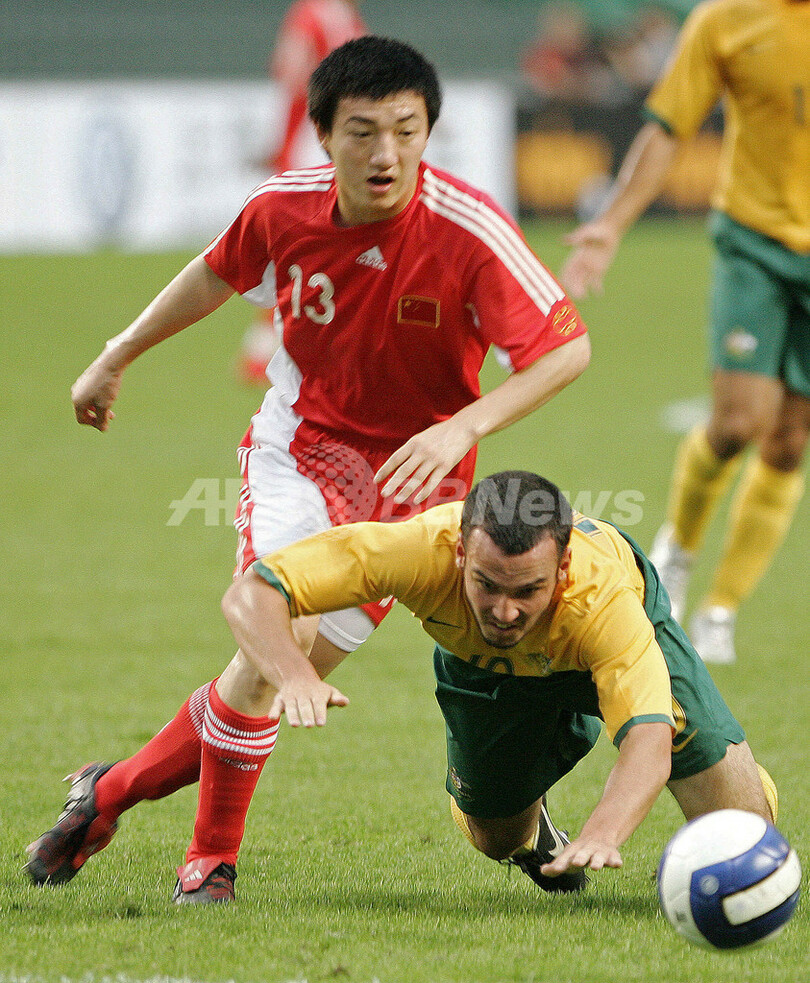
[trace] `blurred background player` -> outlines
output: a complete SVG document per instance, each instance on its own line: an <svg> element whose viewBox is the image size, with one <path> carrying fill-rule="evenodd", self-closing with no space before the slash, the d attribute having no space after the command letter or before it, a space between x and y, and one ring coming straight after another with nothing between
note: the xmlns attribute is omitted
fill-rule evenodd
<svg viewBox="0 0 810 983"><path fill-rule="evenodd" d="M327 159L307 112L307 84L314 69L333 50L347 41L369 33L359 11L360 0L297 0L289 8L281 24L268 65L269 75L281 88L283 108L280 142L274 145L268 157L267 166L271 174L315 165ZM277 349L280 341L271 309L256 317L243 339L237 365L238 376L243 382L267 386L266 370L270 359Z"/></svg>
<svg viewBox="0 0 810 983"><path fill-rule="evenodd" d="M289 8L281 25L269 63L269 75L283 91L285 120L281 141L272 151L268 159L268 166L271 174L314 165L324 161L326 157L307 112L307 85L314 69L333 50L348 41L369 33L359 11L360 0L297 0Z"/></svg>
<svg viewBox="0 0 810 983"><path fill-rule="evenodd" d="M614 84L606 59L584 9L576 2L552 2L543 5L538 16L537 35L521 54L520 65L522 77L537 95L547 99L595 102L603 101Z"/></svg>
<svg viewBox="0 0 810 983"><path fill-rule="evenodd" d="M672 53L678 37L678 23L671 11L654 4L649 4L640 8L636 15L630 22L610 32L605 39L604 45L606 58L632 97L645 98L665 67Z"/></svg>
<svg viewBox="0 0 810 983"><path fill-rule="evenodd" d="M560 277L574 298L599 289L625 232L655 199L680 145L694 135L719 98L724 98L725 118L722 164L714 195L711 228L716 250L711 303L712 412L708 424L692 430L679 447L671 486L667 522L657 536L650 554L669 590L677 618L684 612L690 570L716 506L735 475L744 449L755 442L758 452L748 461L733 501L722 556L689 628L692 639L703 660L722 663L735 661L734 632L737 610L760 580L787 533L804 488L802 462L810 430L810 2L804 0L710 0L694 9L683 27L675 54L645 104L649 121L638 134L619 171L614 195L602 216L577 228L568 239L573 248Z"/></svg>
<svg viewBox="0 0 810 983"><path fill-rule="evenodd" d="M256 558L330 527L360 520L402 520L440 501L463 499L472 484L477 442L536 410L577 377L589 363L590 346L585 327L561 287L531 251L515 222L486 195L421 160L442 102L436 71L417 51L397 41L370 36L348 42L327 56L309 81L309 112L333 163L273 178L251 194L234 222L178 275L124 332L112 339L72 387L77 421L106 431L125 370L138 355L201 319L238 292L261 307L277 306L284 342L270 368L272 384L238 451L244 483L235 524L238 531L237 576L246 572ZM64 813L30 848L29 874L36 883L64 883L112 836L118 815L144 799L158 799L200 779L195 829L175 898L180 904L232 900L235 865L250 800L276 739L278 720L268 719L275 691L239 651L218 679L197 689L168 724L133 757L112 766L92 765L76 771ZM388 600L296 621L296 636L322 679L369 636L394 603ZM482 397L477 377L490 344L506 352L514 372Z"/></svg>

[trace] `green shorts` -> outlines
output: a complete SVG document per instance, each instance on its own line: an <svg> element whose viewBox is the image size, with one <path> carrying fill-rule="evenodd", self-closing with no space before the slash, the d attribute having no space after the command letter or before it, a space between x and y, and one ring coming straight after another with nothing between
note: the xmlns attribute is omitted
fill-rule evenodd
<svg viewBox="0 0 810 983"><path fill-rule="evenodd" d="M596 688L589 673L576 671L558 672L545 677L510 676L475 667L437 646L433 657L437 682L436 696L445 719L448 763L447 789L464 813L480 818L512 817L529 806L569 771L594 746L602 726ZM682 629L671 617L669 598L650 562L627 536L646 581L645 611L650 619L670 671L677 732L673 738L671 778L684 778L721 761L729 744L744 741L744 734ZM632 721L617 734L615 743L620 743Z"/></svg>
<svg viewBox="0 0 810 983"><path fill-rule="evenodd" d="M742 371L762 374L782 380L789 390L810 398L810 256L794 252L773 239L739 224L723 213L716 212L711 216L710 227L716 250L711 297L711 360L714 367L729 371Z"/></svg>

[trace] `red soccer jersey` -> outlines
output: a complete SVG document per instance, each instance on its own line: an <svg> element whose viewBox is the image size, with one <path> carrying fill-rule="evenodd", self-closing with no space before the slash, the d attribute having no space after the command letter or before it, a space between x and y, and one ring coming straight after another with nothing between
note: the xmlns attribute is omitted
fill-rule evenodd
<svg viewBox="0 0 810 983"><path fill-rule="evenodd" d="M396 446L434 423L447 419L480 395L478 374L490 344L505 351L513 368L522 369L547 352L586 332L578 313L558 283L531 251L514 221L483 192L422 163L416 192L407 207L393 219L346 228L337 224L334 169L331 165L278 175L255 190L234 222L213 242L204 255L214 272L246 298L264 308L276 306L283 325L283 345L293 364L285 380L293 410L310 424L386 448Z"/></svg>

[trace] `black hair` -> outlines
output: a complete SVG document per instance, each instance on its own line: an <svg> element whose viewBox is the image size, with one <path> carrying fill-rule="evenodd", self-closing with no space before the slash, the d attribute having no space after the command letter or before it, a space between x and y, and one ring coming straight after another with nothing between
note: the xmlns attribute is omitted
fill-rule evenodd
<svg viewBox="0 0 810 983"><path fill-rule="evenodd" d="M377 101L405 91L414 91L425 99L429 132L439 116L441 104L441 89L435 69L418 51L402 41L371 35L348 41L330 53L317 67L310 78L308 86L308 113L313 122L326 132L331 132L339 100L346 97L363 97Z"/></svg>
<svg viewBox="0 0 810 983"><path fill-rule="evenodd" d="M462 512L461 527L462 540L466 543L473 529L480 528L488 535L504 554L512 556L527 552L545 536L550 536L555 540L560 560L570 540L573 518L571 506L558 487L546 479L534 473L516 470L509 470L497 473L483 479L473 487L465 500Z"/></svg>

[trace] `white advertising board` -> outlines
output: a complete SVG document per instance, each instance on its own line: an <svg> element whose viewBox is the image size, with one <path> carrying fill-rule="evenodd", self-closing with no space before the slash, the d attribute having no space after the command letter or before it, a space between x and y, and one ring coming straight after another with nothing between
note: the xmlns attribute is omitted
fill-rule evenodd
<svg viewBox="0 0 810 983"><path fill-rule="evenodd" d="M145 251L202 246L228 224L251 189L267 176L259 163L279 137L279 92L269 83L221 82L112 82L0 84L0 252L86 251L106 247ZM508 210L514 212L514 106L511 91L499 83L447 81L442 115L431 137L426 159L486 190Z"/></svg>

